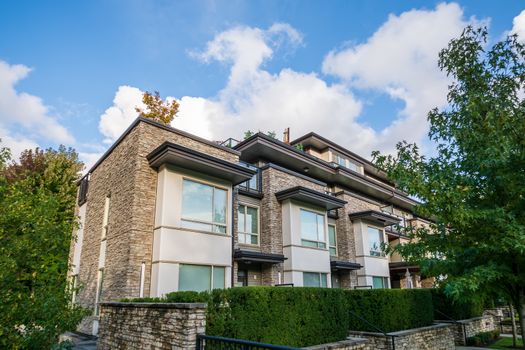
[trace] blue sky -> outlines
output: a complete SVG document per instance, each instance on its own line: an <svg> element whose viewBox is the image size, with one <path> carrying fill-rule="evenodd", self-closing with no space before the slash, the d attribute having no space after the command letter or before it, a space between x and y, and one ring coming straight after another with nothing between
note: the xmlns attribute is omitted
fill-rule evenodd
<svg viewBox="0 0 525 350"><path fill-rule="evenodd" d="M525 4L519 1L466 1L445 3L434 1L251 1L26 1L0 2L0 138L16 152L26 147L56 147L60 142L77 149L86 163L92 163L135 117L134 106L140 103L140 91L160 90L161 95L181 99L181 112L172 125L211 139L220 139L230 136L240 138L244 129L276 130L279 136L285 127L291 127L292 139L310 130L318 132L367 157L371 150L391 151L397 140L406 139L420 143L431 153L431 146L424 140L427 131L426 112L432 107L445 105L446 85L450 82L436 69L437 52L467 24L489 24L491 40L498 40L508 31L525 32Z"/></svg>

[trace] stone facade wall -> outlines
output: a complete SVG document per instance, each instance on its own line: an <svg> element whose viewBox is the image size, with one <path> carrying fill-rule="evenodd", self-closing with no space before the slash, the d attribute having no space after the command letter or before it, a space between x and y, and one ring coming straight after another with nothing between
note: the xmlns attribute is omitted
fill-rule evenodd
<svg viewBox="0 0 525 350"><path fill-rule="evenodd" d="M338 209L338 218L336 221L337 249L338 259L345 261L356 262L356 240L352 222L349 217L350 213L369 210L379 210L379 205L361 199L345 191L338 193L337 197L347 202L344 207ZM352 288L357 285L357 271L346 272L340 274L342 288Z"/></svg>
<svg viewBox="0 0 525 350"><path fill-rule="evenodd" d="M304 178L293 175L271 166L269 166L262 171L262 191L264 196L261 200L260 205L261 211L260 215L261 225L260 224L261 232L260 236L261 244L261 251L265 253L283 254L282 212L281 205L277 199L275 193L292 187L299 186L310 188L317 191L324 192L326 186L315 181L310 181ZM262 283L266 285L273 285L278 283L278 272L282 272L282 264L276 264L263 270L262 279Z"/></svg>
<svg viewBox="0 0 525 350"><path fill-rule="evenodd" d="M94 309L98 273L105 196L111 196L105 257L104 278L100 301L116 301L122 298L139 296L141 268L142 263L146 263L144 286L144 296L149 296L157 179L157 171L149 166L146 156L166 140L232 162L237 162L239 158L237 153L202 141L177 130L168 130L161 126L152 124L141 120L128 133L104 160L91 173L87 195L85 224L78 283L81 288L76 299L82 306ZM93 316L85 319L79 327L79 331L92 334L91 321L97 318Z"/></svg>
<svg viewBox="0 0 525 350"><path fill-rule="evenodd" d="M195 349L197 334L204 333L206 321L206 304L193 304L117 303L102 304L100 320L100 330L97 349L101 350L110 349L126 349L130 350L137 349Z"/></svg>
<svg viewBox="0 0 525 350"><path fill-rule="evenodd" d="M455 350L454 337L454 326L442 323L431 326L389 333L395 337L395 349L398 350ZM353 337L363 338L369 340L368 349L383 350L388 350L392 349L392 337L385 337L382 333L364 332L360 332L350 331L350 336Z"/></svg>
<svg viewBox="0 0 525 350"><path fill-rule="evenodd" d="M437 322L447 323L453 325L454 329L454 337L456 345L465 345L465 337L468 338L476 335L480 333L485 332L496 330L497 326L493 316L489 316L485 316L468 319L457 321L460 323L453 323L450 321L439 321Z"/></svg>

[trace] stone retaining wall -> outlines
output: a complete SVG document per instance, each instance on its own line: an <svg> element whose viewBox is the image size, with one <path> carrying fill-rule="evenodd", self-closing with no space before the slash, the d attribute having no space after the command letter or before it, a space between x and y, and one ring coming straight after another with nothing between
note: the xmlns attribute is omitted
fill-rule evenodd
<svg viewBox="0 0 525 350"><path fill-rule="evenodd" d="M351 331L349 336L367 339L368 341L367 347L362 349L388 350L392 349L392 335L395 339L395 350L412 350L416 349L423 350L455 350L454 337L454 327L449 324L440 323L431 326L390 333L388 337L381 333L367 332L361 332Z"/></svg>
<svg viewBox="0 0 525 350"><path fill-rule="evenodd" d="M336 342L318 345L303 348L303 349L314 350L371 350L368 339L358 338L349 338L346 340Z"/></svg>
<svg viewBox="0 0 525 350"><path fill-rule="evenodd" d="M206 304L200 303L102 303L101 308L99 337L97 349L125 349L129 350L138 349L195 349L196 335L205 332L206 316Z"/></svg>
<svg viewBox="0 0 525 350"><path fill-rule="evenodd" d="M484 332L492 331L496 329L496 323L493 316L485 316L468 319L456 321L459 323L455 323L452 321L438 321L436 322L447 323L454 326L454 338L456 345L465 345L465 337L468 338L474 336L479 333Z"/></svg>

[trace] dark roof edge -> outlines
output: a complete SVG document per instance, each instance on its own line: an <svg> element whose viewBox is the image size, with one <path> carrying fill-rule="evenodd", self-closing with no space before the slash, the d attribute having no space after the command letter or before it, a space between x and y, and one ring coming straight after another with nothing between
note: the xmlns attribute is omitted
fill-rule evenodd
<svg viewBox="0 0 525 350"><path fill-rule="evenodd" d="M292 170L283 167L273 163L269 162L262 166L260 168L261 171L266 169L271 168L281 171L293 176L299 177L307 181L323 186L327 186L327 183L308 176Z"/></svg>
<svg viewBox="0 0 525 350"><path fill-rule="evenodd" d="M332 141L314 132L310 132L290 142L291 146L302 141L310 137L315 137L326 143L331 146L335 149L341 150L345 153L347 153L352 156L356 158L357 158L358 161L366 163L380 171L372 162L363 157Z"/></svg>
<svg viewBox="0 0 525 350"><path fill-rule="evenodd" d="M297 193L304 193L308 195L317 197L326 202L331 202L341 204L343 207L347 202L341 199L334 196L323 193L313 189L302 186L295 186L275 193L276 198L280 201L287 199Z"/></svg>
<svg viewBox="0 0 525 350"><path fill-rule="evenodd" d="M150 119L148 119L141 117L139 117L134 120L122 134L99 159L82 178L83 178L94 171L112 152L133 129L141 122L143 122L174 133L206 144L239 156L240 152L230 148L217 144L213 142L187 132L165 125L161 124Z"/></svg>
<svg viewBox="0 0 525 350"><path fill-rule="evenodd" d="M246 139L241 142L234 147L236 150L241 147L252 142L259 137L264 140L268 141L292 151L318 164L329 168L335 170L343 171L347 173L362 179L373 185L380 187L384 190L392 192L396 195L401 196L402 199L413 202L411 204L420 204L416 201L415 201L407 195L401 191L393 187L383 183L377 180L372 180L368 177L362 174L341 168L339 166L335 167L329 163L323 160L311 155L304 152L298 150L294 147L287 144L277 139L275 139L264 134L264 133L259 132Z"/></svg>

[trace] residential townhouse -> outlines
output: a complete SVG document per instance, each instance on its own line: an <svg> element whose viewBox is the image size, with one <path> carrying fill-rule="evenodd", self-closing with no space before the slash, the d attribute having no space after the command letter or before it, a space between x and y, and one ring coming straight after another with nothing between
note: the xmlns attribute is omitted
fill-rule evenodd
<svg viewBox="0 0 525 350"><path fill-rule="evenodd" d="M424 220L415 217L412 212L416 202L394 188L391 182L367 160L312 132L289 143L287 135L284 143L260 132L239 143L227 142L228 147L146 119L138 118L79 182L77 213L81 222L70 252L71 269L70 277L80 289L74 300L94 311L80 326L81 332L97 334L99 302L132 297L160 296L176 290L205 290L238 286L281 285L356 288L417 288L431 282L419 277L419 267L406 264L397 254L386 256L381 249L381 243L399 244L407 239L397 232L395 225L412 225L425 224Z"/></svg>

